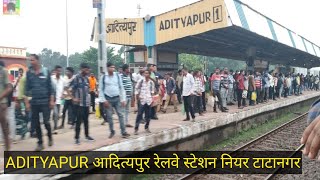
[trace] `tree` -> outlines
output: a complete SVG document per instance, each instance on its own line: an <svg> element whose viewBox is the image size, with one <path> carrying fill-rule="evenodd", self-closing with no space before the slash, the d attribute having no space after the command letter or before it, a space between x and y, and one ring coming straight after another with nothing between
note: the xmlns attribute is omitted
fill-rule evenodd
<svg viewBox="0 0 320 180"><path fill-rule="evenodd" d="M82 53L81 54L77 53L70 55L69 60L71 67L73 67L75 69L79 69L80 64L83 63L87 63L91 68L91 72L92 72L97 75L98 73L98 49L93 47L90 47L90 48L86 50ZM123 58L117 53L116 52L114 47L108 47L107 50L107 58L108 62L112 62L116 67L118 67L122 66L123 62Z"/></svg>
<svg viewBox="0 0 320 180"><path fill-rule="evenodd" d="M247 68L245 62L236 60L223 58L215 57L207 57L198 55L184 54L180 54L179 57L179 64L184 64L184 67L186 67L190 70L199 70L204 71L205 65L206 63L207 65L208 73L214 72L215 67L216 68L222 68L226 67L229 69L238 70Z"/></svg>
<svg viewBox="0 0 320 180"><path fill-rule="evenodd" d="M45 48L40 52L42 53L38 54L41 61L41 63L45 68L46 66L49 70L53 70L56 65L59 65L63 67L66 67L66 56L62 54L59 52L55 52L50 49Z"/></svg>

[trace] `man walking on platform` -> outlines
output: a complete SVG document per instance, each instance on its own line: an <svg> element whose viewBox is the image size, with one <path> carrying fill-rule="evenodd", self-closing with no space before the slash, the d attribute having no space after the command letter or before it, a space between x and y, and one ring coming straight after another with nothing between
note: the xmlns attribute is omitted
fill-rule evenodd
<svg viewBox="0 0 320 180"><path fill-rule="evenodd" d="M64 128L64 124L66 116L66 111L68 111L68 124L70 124L72 128L73 127L75 122L76 115L72 100L72 93L71 84L74 78L74 69L71 67L67 67L65 72L66 76L64 82L64 89L63 96L64 100L65 100L63 109L62 122L60 127L61 129Z"/></svg>
<svg viewBox="0 0 320 180"><path fill-rule="evenodd" d="M224 68L223 73L221 76L221 88L220 90L222 102L222 108L227 111L228 110L227 105L227 99L229 84L230 84L228 74L228 68Z"/></svg>
<svg viewBox="0 0 320 180"><path fill-rule="evenodd" d="M227 98L227 105L234 105L233 101L234 99L234 88L235 80L233 76L233 70L230 70L230 73L228 73L228 78L229 84Z"/></svg>
<svg viewBox="0 0 320 180"><path fill-rule="evenodd" d="M212 84L211 82L212 89L211 87L212 91L213 97L216 97L217 95L219 105L218 105L220 108L222 112L227 112L226 109L223 108L221 95L220 91L221 83L221 79L220 70L221 69L217 68L216 67L215 74L212 75L211 80ZM215 100L214 108L214 112L217 113L217 103Z"/></svg>
<svg viewBox="0 0 320 180"><path fill-rule="evenodd" d="M55 104L54 101L54 91L52 86L51 79L49 71L45 68L41 66L39 56L35 55L36 54L31 54L30 58L31 66L27 72L26 81L26 99L25 97L26 110L28 111L32 110L32 120L34 121L37 135L39 141L37 146L36 151L40 151L44 149L43 145L42 134L39 115L41 112L43 115L43 122L48 133L49 146L53 146L53 141L52 137L50 121L50 109L53 109ZM30 106L31 103L31 108Z"/></svg>
<svg viewBox="0 0 320 180"><path fill-rule="evenodd" d="M109 62L107 64L107 73L100 78L100 85L99 94L100 102L103 102L106 109L107 118L109 123L110 131L111 132L109 138L112 138L115 134L113 121L112 112L113 108L114 108L118 116L120 124L121 133L123 138L126 138L130 136L126 131L126 129L124 121L123 109L125 108L126 102L126 96L122 80L119 74L115 72L115 65Z"/></svg>
<svg viewBox="0 0 320 180"><path fill-rule="evenodd" d="M166 113L167 108L171 101L174 105L174 109L176 113L178 110L178 104L177 100L176 87L177 87L175 81L172 77L172 75L171 73L167 73L165 74L166 84L166 91L167 93L166 98L165 105L162 111L164 113Z"/></svg>
<svg viewBox="0 0 320 180"><path fill-rule="evenodd" d="M201 83L202 83L201 79L201 75L199 71L195 71L194 74L194 82L195 80L194 87L194 91L195 97L194 95L195 101L194 100L195 104L194 107L195 107L197 114L198 112L200 116L203 116L202 98L202 87Z"/></svg>
<svg viewBox="0 0 320 180"><path fill-rule="evenodd" d="M88 64L84 63L83 62L80 66L81 70L79 74L75 77L72 83L72 88L73 102L76 107L75 108L77 112L76 126L75 135L75 144L79 145L80 143L79 134L80 136L80 128L83 121L84 124L86 140L89 141L94 141L94 139L93 138L89 136L89 120L90 96L89 92L90 90L88 76L90 72L90 68Z"/></svg>
<svg viewBox="0 0 320 180"><path fill-rule="evenodd" d="M130 74L130 70L128 65L126 64L125 63L122 67L122 72L124 73L120 75L122 79L124 90L125 88L126 96L126 100L125 115L124 119L126 127L134 127L128 123L129 113L129 109L130 107L133 94L133 86Z"/></svg>
<svg viewBox="0 0 320 180"><path fill-rule="evenodd" d="M152 96L154 93L155 88L154 83L150 78L150 73L149 71L145 71L144 74L145 78L140 80L137 84L135 88L137 89L135 91L136 95L136 99L139 100L140 105L139 107L135 125L135 135L138 135L138 131L142 118L144 112L145 114L145 122L146 120L145 126L145 130L147 133L151 133L149 129L150 119L151 108L152 100Z"/></svg>
<svg viewBox="0 0 320 180"><path fill-rule="evenodd" d="M92 111L94 114L96 110L95 109L95 102L97 87L97 82L96 78L93 73L91 73L89 79L90 93L91 101Z"/></svg>
<svg viewBox="0 0 320 180"><path fill-rule="evenodd" d="M151 80L155 83L156 94L160 93L159 92L160 84L159 86L158 80L160 79L164 79L157 71L157 66L154 64L150 64L149 66L149 70L151 74L150 75ZM158 107L156 106L151 108L151 119L158 120L157 114L156 114ZM158 106L160 106L159 104Z"/></svg>
<svg viewBox="0 0 320 180"><path fill-rule="evenodd" d="M182 121L189 121L190 119L190 113L191 115L193 123L195 120L195 115L193 105L193 99L194 93L193 95L194 89L194 83L195 85L194 79L192 75L187 72L189 71L185 68L182 69L183 78L183 82L182 93L184 105L185 110L187 118Z"/></svg>
<svg viewBox="0 0 320 180"><path fill-rule="evenodd" d="M59 128L57 128L58 124L58 120L60 115L60 108L62 99L61 99L63 95L64 85L64 81L61 76L62 71L62 67L58 65L56 66L55 67L55 75L51 77L52 83L54 87L55 95L55 105L53 114L54 126L54 131L55 131ZM56 133L58 133L57 132L53 132Z"/></svg>
<svg viewBox="0 0 320 180"><path fill-rule="evenodd" d="M0 122L2 130L5 146L5 151L9 151L10 149L9 130L7 115L8 103L8 97L10 93L11 95L12 90L13 90L9 83L8 74L7 70L5 67L5 66L4 62L0 61L0 112L1 110L0 117Z"/></svg>
<svg viewBox="0 0 320 180"><path fill-rule="evenodd" d="M181 95L182 86L181 88L182 83L183 79L182 70L179 70L178 73L176 80L177 92L178 100L180 104L182 104Z"/></svg>

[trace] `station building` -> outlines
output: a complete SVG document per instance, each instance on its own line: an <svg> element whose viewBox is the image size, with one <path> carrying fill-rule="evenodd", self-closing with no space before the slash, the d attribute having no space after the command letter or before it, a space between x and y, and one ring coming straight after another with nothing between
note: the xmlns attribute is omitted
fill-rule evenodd
<svg viewBox="0 0 320 180"><path fill-rule="evenodd" d="M25 69L24 70L25 73L27 70L26 52L26 48L7 47L1 46L0 47L0 61L2 61L4 62L9 74L13 76L13 78L19 77L18 76L18 72L19 68Z"/></svg>
<svg viewBox="0 0 320 180"><path fill-rule="evenodd" d="M135 68L139 66L144 66L149 63L157 64L159 71L171 71L176 70L180 67L178 57L180 53L194 54L199 55L240 60L247 62L248 70L259 69L267 69L269 64L282 66L292 71L292 66L311 69L310 68L320 66L320 47L309 40L289 29L238 0L202 0L192 4L182 7L154 16L147 16L143 18L107 18L105 22L107 35L106 37L107 43L122 45L133 47L129 50L129 57L130 67ZM94 33L96 41L98 41L98 27L96 22Z"/></svg>

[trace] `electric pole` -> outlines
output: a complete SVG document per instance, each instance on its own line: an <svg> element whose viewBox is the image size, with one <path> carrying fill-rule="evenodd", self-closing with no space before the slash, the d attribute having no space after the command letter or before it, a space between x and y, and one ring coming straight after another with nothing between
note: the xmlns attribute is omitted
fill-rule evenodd
<svg viewBox="0 0 320 180"><path fill-rule="evenodd" d="M98 24L99 37L98 46L98 76L101 76L101 73L104 72L105 74L106 70L107 58L106 40L106 36L105 17L105 0L99 0L101 1L101 5L97 8Z"/></svg>

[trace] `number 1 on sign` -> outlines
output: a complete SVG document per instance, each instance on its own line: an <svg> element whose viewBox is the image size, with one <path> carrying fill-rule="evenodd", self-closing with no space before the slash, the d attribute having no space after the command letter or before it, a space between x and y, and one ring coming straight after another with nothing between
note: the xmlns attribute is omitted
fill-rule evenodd
<svg viewBox="0 0 320 180"><path fill-rule="evenodd" d="M222 6L215 6L217 7L213 7L213 15L214 17L213 18L213 22L215 23L223 21L222 20Z"/></svg>

